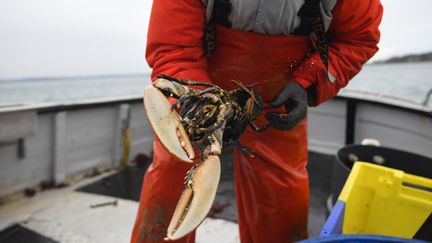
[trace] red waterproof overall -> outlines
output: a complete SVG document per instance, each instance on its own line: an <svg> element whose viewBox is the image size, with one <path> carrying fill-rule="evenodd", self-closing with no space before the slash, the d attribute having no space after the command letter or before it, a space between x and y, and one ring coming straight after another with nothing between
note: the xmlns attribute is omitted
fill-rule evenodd
<svg viewBox="0 0 432 243"><path fill-rule="evenodd" d="M271 128L259 134L248 128L240 140L240 144L252 150L254 157L234 149L236 190L241 242L289 242L307 237L307 218L309 202L308 175L306 170L307 156L307 142L306 119L290 131L282 131ZM311 46L308 38L297 36L272 36L238 31L217 26L216 33L216 50L208 60L207 72L212 82L226 89L236 88L230 80L236 80L257 89L267 102L272 100L289 80L292 72L305 57ZM154 143L154 159L145 176L141 196L139 209L131 242L163 242L163 238L181 192L184 188L183 179L190 166L173 158L156 139ZM256 122L259 127L268 123L265 117L261 115ZM194 233L192 233L178 242L194 242ZM280 107L272 110L283 112L284 108ZM267 107L264 112L268 112L270 108Z"/></svg>

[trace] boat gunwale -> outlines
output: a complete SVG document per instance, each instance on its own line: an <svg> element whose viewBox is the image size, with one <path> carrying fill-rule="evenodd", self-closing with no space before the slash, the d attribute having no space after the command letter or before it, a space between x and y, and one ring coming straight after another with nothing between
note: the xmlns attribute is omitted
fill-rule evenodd
<svg viewBox="0 0 432 243"><path fill-rule="evenodd" d="M39 103L28 103L5 105L0 105L0 114L13 112L35 110L42 113L57 111L74 110L84 108L111 105L122 103L130 103L143 102L143 95L136 96L124 96L100 99L86 99L75 102ZM426 106L395 97L378 94L379 93L366 92L355 90L348 90L339 94L334 98L337 100L343 100L375 104L388 107L396 108L400 110L407 110L432 117L432 106Z"/></svg>

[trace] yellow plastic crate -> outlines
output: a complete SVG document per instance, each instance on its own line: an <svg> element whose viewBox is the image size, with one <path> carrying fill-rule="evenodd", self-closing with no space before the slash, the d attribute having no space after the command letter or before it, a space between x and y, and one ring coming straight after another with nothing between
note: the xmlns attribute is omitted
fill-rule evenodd
<svg viewBox="0 0 432 243"><path fill-rule="evenodd" d="M356 162L339 197L340 200L345 202L345 207L343 224L342 229L343 234L374 234L407 238L412 238L423 223L432 212L432 180L425 178L408 174L402 171L372 164L363 162Z"/></svg>

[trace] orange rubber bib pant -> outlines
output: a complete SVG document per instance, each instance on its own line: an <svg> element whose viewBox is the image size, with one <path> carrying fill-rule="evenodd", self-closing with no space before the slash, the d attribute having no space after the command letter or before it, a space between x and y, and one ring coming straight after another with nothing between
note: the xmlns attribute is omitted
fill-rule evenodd
<svg viewBox="0 0 432 243"><path fill-rule="evenodd" d="M353 1L341 0L335 8L332 26L342 26L337 29L330 27L333 42L329 49L329 70L336 78L334 85L327 81L322 62L317 54L305 57L312 46L308 38L290 35L272 36L234 30L216 26L216 49L208 59L204 58L202 44L205 10L199 1L184 1L154 0L147 47L147 59L153 68L153 79L158 72L181 78L215 83L225 89L237 88L230 80L239 81L258 90L266 102L271 101L280 91L286 83L294 79L305 87L314 85L315 92L314 106L333 97L342 86L360 70L362 64L372 56L377 50L376 44L379 38L378 26L382 12L381 6L377 0ZM235 182L241 242L245 243L254 242L285 242L305 238L307 234L307 219L309 200L308 177L306 169L307 157L307 142L306 119L290 131L282 131L271 128L261 133L256 133L249 127L238 142L252 151L253 157L234 148L235 172ZM175 159L167 152L156 138L154 144L154 157L144 179L136 222L133 230L131 242L162 242L183 187L183 178L191 166ZM175 242L194 242L195 232L187 236ZM262 114L256 122L259 127L268 123L265 118ZM284 112L283 108L272 108L266 107L263 113L271 111Z"/></svg>
<svg viewBox="0 0 432 243"><path fill-rule="evenodd" d="M271 128L261 133L256 133L249 127L240 140L240 144L250 149L254 157L234 149L235 171L235 183L241 242L286 242L292 239L299 239L307 237L307 217L309 201L308 176L305 168L307 161L307 146L306 121L302 121L295 129L288 131L281 131ZM237 80L247 85L251 85L259 91L267 101L272 100L288 81L290 72L304 57L310 48L309 41L307 37L281 36L268 36L218 27L216 43L217 48L208 61L208 73L213 83L227 89L235 88L228 80ZM158 238L163 238L181 192L184 188L183 179L190 166L175 159L156 141L154 145L154 160L146 174L142 189L139 213L134 233L140 240ZM256 122L259 127L268 123L264 116L260 116ZM193 243L193 235L189 235L185 240ZM238 43L242 43L242 49L237 48ZM282 112L280 108L275 110Z"/></svg>

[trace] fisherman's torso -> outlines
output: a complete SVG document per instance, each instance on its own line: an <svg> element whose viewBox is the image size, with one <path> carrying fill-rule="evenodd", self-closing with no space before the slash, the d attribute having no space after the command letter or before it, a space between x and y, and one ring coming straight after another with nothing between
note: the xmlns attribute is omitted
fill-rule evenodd
<svg viewBox="0 0 432 243"><path fill-rule="evenodd" d="M299 26L301 21L298 15L298 12L305 2L305 0L201 0L207 9L207 20L210 19L215 1L223 2L231 4L231 10L228 16L228 20L231 24L231 28L237 30L254 32L263 34L276 35L289 35L294 33L295 29ZM338 0L321 0L321 15L325 29L327 30L332 20L332 15L331 11L334 7L337 1Z"/></svg>

